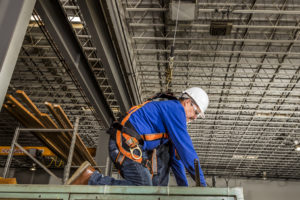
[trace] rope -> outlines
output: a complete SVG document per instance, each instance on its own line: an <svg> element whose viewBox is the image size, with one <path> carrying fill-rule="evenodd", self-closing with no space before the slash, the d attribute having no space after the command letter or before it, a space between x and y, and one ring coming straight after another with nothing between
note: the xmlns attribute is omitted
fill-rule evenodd
<svg viewBox="0 0 300 200"><path fill-rule="evenodd" d="M171 85L173 73L174 59L174 53L175 47L176 35L178 23L178 17L180 5L180 0L179 1L177 11L176 21L175 26L175 30L173 39L173 43L171 47L171 49L170 56L168 60L169 60L167 69L166 70L166 83L167 81L166 87L166 91L168 92Z"/></svg>
<svg viewBox="0 0 300 200"><path fill-rule="evenodd" d="M171 46L175 46L176 34L178 22L178 17L180 5L180 0L179 1L177 11L176 21L175 28L174 36L173 41L173 45Z"/></svg>

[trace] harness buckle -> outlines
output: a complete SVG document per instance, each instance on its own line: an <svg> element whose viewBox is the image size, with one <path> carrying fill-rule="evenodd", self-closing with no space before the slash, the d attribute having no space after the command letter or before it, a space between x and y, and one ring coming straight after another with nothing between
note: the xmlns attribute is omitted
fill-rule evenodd
<svg viewBox="0 0 300 200"><path fill-rule="evenodd" d="M137 145L136 147L132 148L129 149L132 157L137 160L141 158L142 156L142 152L139 146ZM139 156L136 156L134 153L135 150L138 150L139 152Z"/></svg>
<svg viewBox="0 0 300 200"><path fill-rule="evenodd" d="M129 139L125 141L127 145L131 148L136 148L134 147L138 146L139 143L138 142L134 137L130 137Z"/></svg>

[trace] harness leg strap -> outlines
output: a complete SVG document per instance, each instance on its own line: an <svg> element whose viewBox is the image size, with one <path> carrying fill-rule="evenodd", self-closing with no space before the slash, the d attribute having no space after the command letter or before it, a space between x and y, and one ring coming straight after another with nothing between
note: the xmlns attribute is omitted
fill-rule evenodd
<svg viewBox="0 0 300 200"><path fill-rule="evenodd" d="M157 162L157 153L155 148L152 153L152 158L151 162L152 164L152 171L153 175L157 175L158 171Z"/></svg>

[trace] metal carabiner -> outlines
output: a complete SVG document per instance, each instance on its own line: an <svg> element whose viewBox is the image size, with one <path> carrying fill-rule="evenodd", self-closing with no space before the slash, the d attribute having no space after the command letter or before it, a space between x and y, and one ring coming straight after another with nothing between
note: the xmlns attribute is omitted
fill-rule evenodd
<svg viewBox="0 0 300 200"><path fill-rule="evenodd" d="M129 149L132 157L137 160L141 158L142 156L142 152L139 146L135 146L137 147L131 148ZM138 156L137 157L134 153L134 150L138 150L140 155Z"/></svg>

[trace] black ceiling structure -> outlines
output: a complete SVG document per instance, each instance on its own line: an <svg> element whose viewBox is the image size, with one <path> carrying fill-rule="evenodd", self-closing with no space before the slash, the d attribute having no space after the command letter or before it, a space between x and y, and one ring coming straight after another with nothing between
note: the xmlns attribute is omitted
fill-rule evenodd
<svg viewBox="0 0 300 200"><path fill-rule="evenodd" d="M180 1L144 0L114 0L98 1L63 0L59 1L38 1L27 29L26 34L8 90L9 95L18 90L24 90L42 112L47 112L44 101L60 104L73 123L78 115L80 118L79 133L87 147L96 147L100 132L104 131L112 120L116 119L133 105L140 103L156 93L166 90L168 83L168 70L173 70L169 89L176 95L186 88L196 86L207 90L210 100L205 119L198 119L187 125L205 175L210 176L249 178L262 178L263 174L267 174L268 178L300 180L300 153L295 150L295 141L300 140L300 65L300 42L299 38L300 2L291 0L247 0L218 1L214 0L194 1L195 15L193 19L172 19L171 12L182 12L182 16L190 14L178 9L174 10L172 5L178 5ZM1 146L10 145L17 122L3 108L0 114L0 129ZM38 140L32 140L33 135L20 135L20 143L41 145ZM175 46L173 67L169 68L171 45ZM13 165L22 167L22 161L16 161ZM0 166L4 166L5 158L1 158ZM217 30L216 21L224 30ZM181 7L189 1L181 1Z"/></svg>

